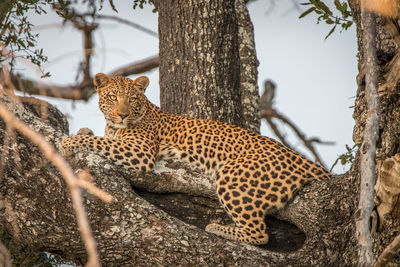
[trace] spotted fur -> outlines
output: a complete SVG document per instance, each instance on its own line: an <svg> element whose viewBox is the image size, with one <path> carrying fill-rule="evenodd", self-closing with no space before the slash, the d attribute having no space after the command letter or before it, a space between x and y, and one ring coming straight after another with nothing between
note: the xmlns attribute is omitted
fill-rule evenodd
<svg viewBox="0 0 400 267"><path fill-rule="evenodd" d="M142 76L133 81L123 77L110 78L104 74L100 73L95 76L94 80L99 96L99 105L106 118L107 124L105 138L88 135L80 135L68 137L63 141L61 150L64 155L71 155L79 151L86 150L97 152L113 160L116 164L139 171L149 172L153 169L156 161L163 157L198 163L211 175L215 178L217 186L217 194L222 205L235 223L236 227L224 226L216 224L210 224L206 227L207 231L229 239L252 244L264 244L268 242L264 217L269 210L281 208L309 179L327 179L330 175L327 171L274 140L236 126L217 121L187 117L165 113L148 101L144 94L149 82L147 77Z"/></svg>

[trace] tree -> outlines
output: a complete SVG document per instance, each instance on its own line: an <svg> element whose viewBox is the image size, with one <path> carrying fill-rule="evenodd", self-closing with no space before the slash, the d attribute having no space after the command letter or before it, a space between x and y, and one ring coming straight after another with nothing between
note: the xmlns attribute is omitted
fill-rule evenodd
<svg viewBox="0 0 400 267"><path fill-rule="evenodd" d="M84 194L85 204L98 247L101 261L106 265L146 265L150 264L167 265L233 265L242 266L275 265L292 266L329 265L354 266L358 264L355 230L360 174L360 149L350 172L343 176L335 176L327 182L313 182L298 194L285 208L274 215L283 221L267 218L271 239L265 248L257 248L228 241L208 234L201 230L211 217L222 220L214 194L213 183L191 168L176 162L163 162L157 174L133 175L110 164L104 159L91 153L79 153L73 162L76 170L90 169L95 184L113 195L116 200L111 204L105 204L89 194ZM228 85L232 86L232 92L226 92L228 102L236 103L238 108L229 105L219 114L226 114L224 120L240 124L245 115L241 83L244 78L234 63L242 65L244 61L240 51L239 18L247 18L243 3L231 1L213 1L213 8L221 7L210 17L189 11L214 10L205 3L194 1L154 1L160 13L160 67L161 85L165 98L170 92L187 95L190 88L203 88L193 102L185 102L186 109L175 104L176 111L189 113L199 99L203 99L209 88L221 89ZM22 244L40 251L49 251L80 263L86 262L86 254L75 223L70 197L58 172L29 140L18 134L13 137L5 124L0 119L0 139L4 142L14 137L15 145L3 145L2 153L4 178L0 181L0 193L4 216L0 216L0 226ZM398 95L394 89L398 85L396 63L397 50L395 46L386 46L394 38L387 35L384 28L378 25L378 42L377 49L381 71L381 119L377 158L380 187L376 188L380 203L377 209L378 216L372 218L375 258L391 242L399 228L397 201L398 191L395 186L398 168L399 135L398 130ZM53 107L37 101L23 101L23 106L10 96L1 93L0 101L32 127L43 133L56 146L67 133L65 118ZM361 57L360 64L359 87L355 108L356 124L354 134L357 145L361 144L366 119L363 62ZM201 26L206 33L215 34L215 39L223 33L225 38L222 43L192 44L175 32L180 30L179 24L194 26L184 31L190 37L197 38L195 31ZM349 1L358 30L360 53L363 49L359 1ZM198 64L196 69L188 63L200 59L202 53L210 56L214 64ZM166 48L173 44L180 48L187 42L192 45L189 50L194 54L182 54L184 50L170 51ZM206 71L214 65L224 68L233 77L230 82L219 72ZM209 22L222 20L227 22L229 31ZM226 55L217 53L219 48L226 52L232 62L218 62ZM197 87L195 76L208 77L200 82L208 87ZM201 116L212 116L200 108L194 114ZM218 95L213 95L212 106L220 101ZM188 24L194 18L205 23ZM148 202L167 210L167 214ZM250 60L250 65L255 66L255 60ZM398 264L399 258L394 258L394 264Z"/></svg>
<svg viewBox="0 0 400 267"><path fill-rule="evenodd" d="M189 115L194 117L214 119L231 123L255 131L259 131L259 124L258 105L259 101L257 81L257 60L255 54L254 40L251 22L243 1L214 1L210 2L198 1L171 1L167 6L159 1L154 1L159 11L160 61L161 108L168 112ZM205 29L201 30L187 24L188 20L195 24L202 25ZM176 87L176 79L181 81L180 85ZM174 43L174 50L170 45ZM184 28L180 25L189 25Z"/></svg>

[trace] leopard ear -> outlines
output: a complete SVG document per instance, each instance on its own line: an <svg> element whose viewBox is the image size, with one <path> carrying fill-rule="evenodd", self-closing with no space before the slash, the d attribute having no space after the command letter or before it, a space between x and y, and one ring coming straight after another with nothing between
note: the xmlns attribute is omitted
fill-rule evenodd
<svg viewBox="0 0 400 267"><path fill-rule="evenodd" d="M105 74L103 73L98 73L94 76L93 81L95 85L97 91L100 91L100 89L106 86L111 80L112 79Z"/></svg>
<svg viewBox="0 0 400 267"><path fill-rule="evenodd" d="M149 80L148 77L144 76L141 76L139 77L134 80L134 84L138 86L136 87L143 93L144 93L149 84Z"/></svg>

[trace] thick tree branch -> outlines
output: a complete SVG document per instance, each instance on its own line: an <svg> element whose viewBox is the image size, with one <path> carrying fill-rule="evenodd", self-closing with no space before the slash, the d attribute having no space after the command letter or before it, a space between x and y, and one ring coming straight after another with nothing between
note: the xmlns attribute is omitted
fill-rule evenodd
<svg viewBox="0 0 400 267"><path fill-rule="evenodd" d="M325 182L313 182L302 191L298 195L288 206L277 214L281 218L294 223L307 237L304 243L291 250L289 254L282 254L282 248L286 248L293 240L288 231L279 230L284 223L278 223L274 231L273 221L267 220L268 230L272 241L266 246L268 250L225 240L209 234L198 228L185 223L180 220L189 221L201 208L208 210L197 225L205 226L215 214L224 214L215 200L215 185L206 177L200 175L192 168L182 169L182 165L173 162L159 165L154 174L140 174L135 175L116 166L105 159L92 153L79 153L74 157L75 167L82 170L89 166L95 184L115 197L116 202L105 204L85 194L84 199L99 251L99 257L104 265L125 265L146 266L154 264L168 266L176 265L249 266L269 265L276 266L304 266L317 265L323 262L329 264L340 262L344 265L354 265L355 242L350 238L345 246L337 246L342 240L343 233L350 237L354 230L352 211L355 206L354 189L349 181L356 180L350 176L346 179L337 177ZM12 203L18 229L23 243L37 250L53 252L79 263L87 259L72 213L72 203L63 181L56 170L41 156L41 152L27 140L18 135L15 144L7 149L19 151L21 168L17 166L13 157L7 156L5 178L0 183L0 192L6 201ZM43 121L38 117L31 114L29 110L16 107L12 111L33 128L45 134L50 141L58 144L63 135L57 126L53 128L54 119ZM170 196L164 206L182 220L172 217L161 210L151 205L136 194L131 185L135 188L156 192L162 192L161 196ZM10 214L1 209L0 227L11 233L15 232L10 224ZM190 203L196 200L198 203L193 214L193 204L183 205L179 202L179 195ZM0 140L4 137L5 126L0 120ZM49 118L55 118L54 110L49 105ZM8 96L1 101L12 101ZM323 246L326 250L314 250ZM150 200L156 204L160 200Z"/></svg>
<svg viewBox="0 0 400 267"><path fill-rule="evenodd" d="M156 55L137 62L132 63L124 66L122 66L115 70L110 72L108 75L111 76L126 76L143 73L147 72L159 66L159 57L160 56Z"/></svg>
<svg viewBox="0 0 400 267"><path fill-rule="evenodd" d="M376 56L376 41L375 43L376 33L375 18L373 14L361 7L361 18L364 29L363 35L365 70L366 74L365 95L368 106L366 123L363 138L363 142L360 149L361 153L360 158L360 169L361 173L360 192L360 197L358 207L358 216L356 219L357 235L359 246L359 266L372 266L374 259L374 255L372 249L372 239L370 231L370 219L372 210L374 206L375 163L376 143L378 138L379 122L379 101L377 93L377 82L378 68Z"/></svg>

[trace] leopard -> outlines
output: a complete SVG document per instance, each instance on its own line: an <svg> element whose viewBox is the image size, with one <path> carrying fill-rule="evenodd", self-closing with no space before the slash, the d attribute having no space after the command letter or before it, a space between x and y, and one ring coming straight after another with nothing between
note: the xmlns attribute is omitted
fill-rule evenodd
<svg viewBox="0 0 400 267"><path fill-rule="evenodd" d="M79 151L92 151L110 159L116 164L133 171L144 172L151 172L160 159L173 159L199 165L205 173L215 179L217 196L221 205L233 221L233 225L223 225L215 223L207 224L205 231L227 239L253 245L262 245L268 243L269 237L266 231L265 217L267 213L282 208L310 179L325 180L332 175L320 166L273 139L228 123L215 120L196 118L167 113L149 101L144 93L150 82L146 76L140 76L134 80L120 76L110 77L103 73L99 73L94 76L93 81L99 97L99 107L106 121L105 137L84 134L66 137L61 143L61 153L68 158Z"/></svg>

